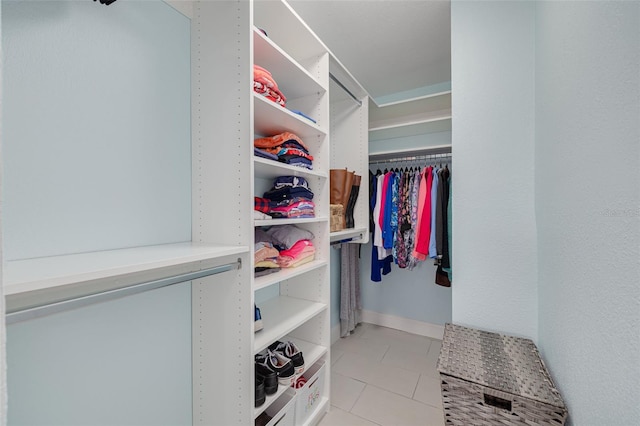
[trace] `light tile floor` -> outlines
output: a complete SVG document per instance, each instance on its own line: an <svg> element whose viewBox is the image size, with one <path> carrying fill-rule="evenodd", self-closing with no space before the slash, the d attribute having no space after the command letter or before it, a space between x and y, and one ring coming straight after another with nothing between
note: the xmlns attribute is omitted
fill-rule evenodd
<svg viewBox="0 0 640 426"><path fill-rule="evenodd" d="M339 340L331 348L332 369L331 378L331 411L320 421L319 426L439 426L444 425L439 381L436 364L442 341L374 325L364 323L357 327L353 335Z"/></svg>

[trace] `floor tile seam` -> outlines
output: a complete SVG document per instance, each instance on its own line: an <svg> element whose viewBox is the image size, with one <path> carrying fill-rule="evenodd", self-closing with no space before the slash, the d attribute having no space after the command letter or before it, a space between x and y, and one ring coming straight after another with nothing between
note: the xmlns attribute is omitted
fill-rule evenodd
<svg viewBox="0 0 640 426"><path fill-rule="evenodd" d="M419 403L423 405L429 405L430 407L434 407L430 405L406 396L393 391L394 390L387 389L373 383L367 383L367 386L371 386L383 391L388 392L406 399L410 401L413 401Z"/></svg>
<svg viewBox="0 0 640 426"><path fill-rule="evenodd" d="M398 365L397 363L393 363L388 361L384 365L381 360L380 364L382 364L382 367L390 367L397 368L404 371L412 373L416 373L419 375L426 374L422 371L408 368L407 367L403 365Z"/></svg>
<svg viewBox="0 0 640 426"><path fill-rule="evenodd" d="M332 358L331 360L331 364L329 364L333 367L334 364L343 356L345 352L343 350L342 353L335 359L334 360L332 356L331 358Z"/></svg>
<svg viewBox="0 0 640 426"><path fill-rule="evenodd" d="M423 373L420 373L417 381L414 388L411 399L414 399L415 401L415 394L420 383L420 381L422 377Z"/></svg>
<svg viewBox="0 0 640 426"><path fill-rule="evenodd" d="M348 412L358 417L376 424L379 424L377 423L358 415L358 414L351 412L360 400L365 390L369 384L370 383L365 383L365 386L363 386L354 402Z"/></svg>
<svg viewBox="0 0 640 426"><path fill-rule="evenodd" d="M424 374L434 378L437 376L432 376L424 369L411 369L404 367L404 365L405 364L387 360L385 363L384 359L380 362L382 365L382 367L393 367L420 374Z"/></svg>
<svg viewBox="0 0 640 426"><path fill-rule="evenodd" d="M363 336L359 336L358 339L367 343L368 344L383 346L387 347L386 351L387 350L391 347L393 343L397 343L398 342L393 342L385 341L385 339L368 338Z"/></svg>
<svg viewBox="0 0 640 426"><path fill-rule="evenodd" d="M361 419L365 421L373 424L377 426L382 426L382 425L378 423L368 419L356 414L351 412L352 411L345 410L339 407L332 404L332 408L338 409L339 410L344 411L349 414L353 416Z"/></svg>
<svg viewBox="0 0 640 426"><path fill-rule="evenodd" d="M339 372L332 371L331 374L335 374L344 378L356 381L364 385L368 384L368 382L355 378L348 376Z"/></svg>
<svg viewBox="0 0 640 426"><path fill-rule="evenodd" d="M372 373L370 373L366 374L367 378L367 380L363 380L363 379L351 376L348 375L340 372L334 371L331 372L337 374L338 374L346 378L357 381L357 382L362 383L366 385L369 384L369 380L371 379Z"/></svg>
<svg viewBox="0 0 640 426"><path fill-rule="evenodd" d="M344 348L344 347L340 349L343 353L347 353L360 356L367 359L375 362L379 362L383 359L385 354L387 353L389 349L388 344L386 349L385 349L383 354L379 357L370 357L366 355L363 355L362 352L358 352L354 350L349 350L348 348ZM352 349L354 348L349 348Z"/></svg>
<svg viewBox="0 0 640 426"><path fill-rule="evenodd" d="M364 335L359 338L374 342L377 342L385 344L390 344L405 345L403 344L412 345L423 344L428 341L429 344L427 350L429 349L434 342L428 340L428 338L425 338L425 341L416 341L416 339L408 338L410 339L387 336L366 336ZM423 336L417 336L420 337L425 337Z"/></svg>
<svg viewBox="0 0 640 426"><path fill-rule="evenodd" d="M385 352L385 356L389 355L394 354L402 356L410 356L423 359L428 361L428 355L426 352L419 350L406 349L405 347L399 346L389 345L389 348Z"/></svg>

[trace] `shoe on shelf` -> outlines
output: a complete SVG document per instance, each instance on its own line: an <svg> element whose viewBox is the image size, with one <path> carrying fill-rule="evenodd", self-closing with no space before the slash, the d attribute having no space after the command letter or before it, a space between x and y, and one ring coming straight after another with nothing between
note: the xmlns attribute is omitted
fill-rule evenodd
<svg viewBox="0 0 640 426"><path fill-rule="evenodd" d="M278 382L283 385L288 386L292 385L295 378L295 370L291 361L279 353L266 349L266 350L256 355L255 360L256 363L264 366L277 374Z"/></svg>
<svg viewBox="0 0 640 426"><path fill-rule="evenodd" d="M255 379L255 407L258 407L265 403L266 399L265 386L264 381L264 377L256 374Z"/></svg>
<svg viewBox="0 0 640 426"><path fill-rule="evenodd" d="M254 304L254 333L263 329L263 325L261 315L260 309Z"/></svg>
<svg viewBox="0 0 640 426"><path fill-rule="evenodd" d="M278 379L277 374L269 369L265 366L261 364L255 363L255 372L256 376L261 375L264 379L265 391L267 395L271 395L277 392L278 386Z"/></svg>
<svg viewBox="0 0 640 426"><path fill-rule="evenodd" d="M271 350L277 352L281 354L285 357L291 360L295 370L295 374L298 375L302 374L304 370L304 361L303 354L295 344L291 341L281 342L282 341L277 341L268 347Z"/></svg>

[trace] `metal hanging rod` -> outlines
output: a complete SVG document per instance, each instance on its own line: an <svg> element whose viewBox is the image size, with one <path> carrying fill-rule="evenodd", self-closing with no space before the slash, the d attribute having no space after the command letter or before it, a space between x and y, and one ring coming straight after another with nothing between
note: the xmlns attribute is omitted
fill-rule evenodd
<svg viewBox="0 0 640 426"><path fill-rule="evenodd" d="M363 239L363 235L359 233L359 235L353 237L332 241L330 242L330 246L334 247L335 248L340 245L344 243L353 242L359 241Z"/></svg>
<svg viewBox="0 0 640 426"><path fill-rule="evenodd" d="M389 158L377 160L373 160L369 161L369 165L380 164L388 164L402 162L410 162L429 161L433 160L438 161L451 161L452 153L436 153L434 154L427 154L412 156Z"/></svg>
<svg viewBox="0 0 640 426"><path fill-rule="evenodd" d="M346 87L331 73L329 73L330 78L341 88L360 106L362 106L362 102Z"/></svg>
<svg viewBox="0 0 640 426"><path fill-rule="evenodd" d="M69 310L101 302L115 299L169 286L180 283L205 277L240 268L242 259L238 258L236 262L226 264L193 272L181 274L161 279L138 284L130 286L91 294L70 299L17 310L12 312L8 312L5 316L6 324L10 324L51 314Z"/></svg>

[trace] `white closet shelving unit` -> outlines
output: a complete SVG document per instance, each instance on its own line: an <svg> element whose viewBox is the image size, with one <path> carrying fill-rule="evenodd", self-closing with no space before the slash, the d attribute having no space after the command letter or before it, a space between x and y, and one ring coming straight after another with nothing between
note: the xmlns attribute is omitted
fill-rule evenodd
<svg viewBox="0 0 640 426"><path fill-rule="evenodd" d="M451 131L451 91L442 92L410 99L401 101L377 105L372 101L370 106L369 125L369 140L374 141L392 139L402 137L447 131Z"/></svg>
<svg viewBox="0 0 640 426"><path fill-rule="evenodd" d="M233 424L251 424L264 410L273 416L273 424L288 415L286 422L314 425L329 408L329 343L329 169L330 165L329 72L329 51L284 1L244 2L202 2L194 4L193 17L194 63L198 65L194 72L196 98L194 106L199 112L198 125L218 129L214 137L220 141L217 149L238 143L237 150L224 157L231 159L204 180L214 179L222 173L240 174L238 186L228 184L227 197L238 202L241 212L229 212L229 220L242 222L236 238L252 248L254 241L253 234L256 227L270 227L294 224L313 233L316 253L314 262L254 279L252 258L245 269L248 297L241 297L246 303L240 315L253 318L253 303L260 307L264 328L254 334L252 326L242 330L250 332L248 347L235 347L241 352L236 363L247 371L240 383L219 392L202 385L193 393L205 400L223 398L227 404L227 412L237 413ZM303 351L306 372L325 366L320 371L324 385L308 413L290 411L300 404L298 391L282 386L259 407L253 407L253 360L255 355L277 340L294 340ZM253 220L253 196L260 196L271 187L275 178L288 175L305 177L313 193L317 217L310 219L287 219ZM312 171L253 156L253 138L278 135L285 131L293 132L304 141L314 158ZM255 93L252 88L253 63L269 70L287 100L286 109ZM199 424L224 423L204 404L196 419ZM290 110L298 110L313 118L315 123ZM209 214L215 216L217 207L211 204ZM208 87L201 83L209 80Z"/></svg>
<svg viewBox="0 0 640 426"><path fill-rule="evenodd" d="M254 419L266 410L272 417L271 423L282 422L286 424L315 424L329 408L329 364L329 221L329 160L330 144L328 74L330 53L286 2L254 2L251 27L253 46L252 63L268 69L287 99L286 109L253 92L252 131L254 137L272 136L288 130L304 140L314 158L312 171L257 157L252 157L252 196L260 196L269 189L276 177L290 175L305 177L313 194L316 207L315 218L254 220L253 227L270 227L292 224L314 233L315 261L251 280L255 303L260 307L264 329L254 334L252 356L263 350L276 341L294 340L303 353L305 361L305 378L310 379L309 370L325 365L321 372L324 386L309 409L301 399L304 389L293 392L282 385L276 394L267 396L267 402L251 411ZM313 118L314 122L289 110L298 110ZM283 407L277 411L272 407ZM248 142L251 149L252 138Z"/></svg>
<svg viewBox="0 0 640 426"><path fill-rule="evenodd" d="M111 250L32 259L19 259L3 263L2 285L7 298L7 312L11 312L133 286L226 266L225 272L191 280L193 425L250 425L264 410L273 415L272 424L289 415L283 424L315 425L330 406L330 291L329 242L350 237L365 243L368 238L367 167L368 95L284 0L272 1L167 2L191 18L191 241L140 247L119 246ZM277 340L293 340L303 351L306 370L318 373L323 385L309 412L292 411L297 404L297 391L283 386L260 407L254 407L254 355ZM292 223L314 233L315 261L255 279L252 252L255 227L280 226ZM253 220L253 196L259 196L270 187L275 177L285 175L303 176L315 194L316 217L312 219ZM356 229L329 234L329 168L346 167L363 176L356 212ZM253 138L273 135L286 131L293 132L305 141L314 157L314 170L307 170L253 156ZM255 63L269 70L288 100L285 109L252 91L252 67ZM361 100L361 107L344 95L343 89L330 82L330 72L337 77ZM265 329L254 334L253 306L257 302L261 310ZM314 118L314 122L292 111L297 109Z"/></svg>
<svg viewBox="0 0 640 426"><path fill-rule="evenodd" d="M331 142L331 169L338 169L345 168L362 177L360 185L359 195L354 210L354 228L346 229L331 233L330 238L331 242L350 241L363 244L368 242L369 236L369 207L368 198L369 192L368 169L369 142L368 138L369 116L369 95L338 59L332 56L330 63L330 70L332 78L330 82Z"/></svg>

